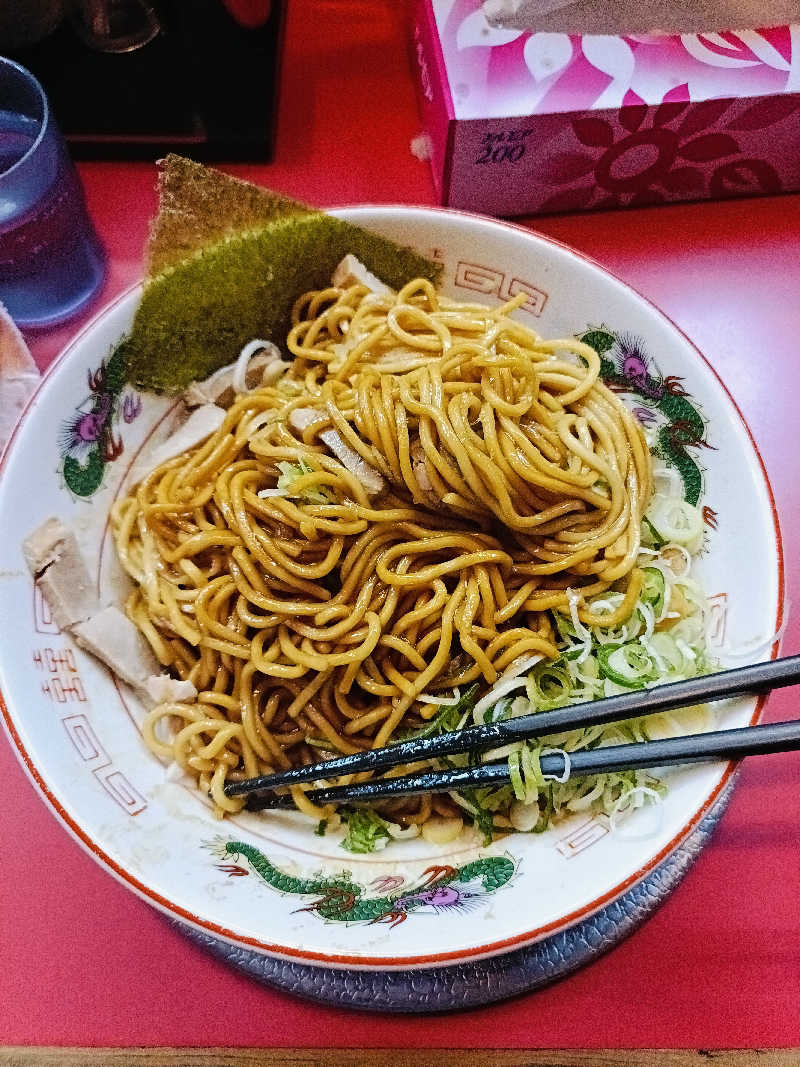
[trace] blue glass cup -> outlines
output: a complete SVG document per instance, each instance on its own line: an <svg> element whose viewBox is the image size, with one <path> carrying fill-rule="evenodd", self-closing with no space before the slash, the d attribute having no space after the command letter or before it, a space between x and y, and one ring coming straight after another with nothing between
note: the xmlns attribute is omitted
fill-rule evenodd
<svg viewBox="0 0 800 1067"><path fill-rule="evenodd" d="M88 215L83 190L41 85L23 66L0 56L0 299L20 328L44 328L59 324L82 309L97 293L105 277L107 261L101 244Z"/></svg>

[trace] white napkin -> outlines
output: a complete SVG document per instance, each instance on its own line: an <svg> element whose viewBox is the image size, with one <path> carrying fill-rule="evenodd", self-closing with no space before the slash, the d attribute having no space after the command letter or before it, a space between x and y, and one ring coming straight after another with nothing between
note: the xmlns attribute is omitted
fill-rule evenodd
<svg viewBox="0 0 800 1067"><path fill-rule="evenodd" d="M768 3L758 0L485 0L483 8L490 25L511 29L580 34L601 34L700 33L741 28L762 28L800 22L800 0L772 0Z"/></svg>
<svg viewBox="0 0 800 1067"><path fill-rule="evenodd" d="M4 307L0 303L0 454L23 408L39 384L40 373L21 334Z"/></svg>

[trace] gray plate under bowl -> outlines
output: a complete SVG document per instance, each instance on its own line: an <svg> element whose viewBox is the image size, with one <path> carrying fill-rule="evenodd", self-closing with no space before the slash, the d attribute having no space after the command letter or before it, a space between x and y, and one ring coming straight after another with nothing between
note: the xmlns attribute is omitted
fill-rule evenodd
<svg viewBox="0 0 800 1067"><path fill-rule="evenodd" d="M390 1013L429 1013L475 1008L543 987L569 974L597 958L637 929L678 885L711 836L729 802L735 775L691 834L647 876L606 907L589 918L532 945L483 960L443 967L409 970L362 970L311 966L268 956L242 946L236 946L180 923L172 923L191 940L245 974L265 984L319 1002L347 1008Z"/></svg>

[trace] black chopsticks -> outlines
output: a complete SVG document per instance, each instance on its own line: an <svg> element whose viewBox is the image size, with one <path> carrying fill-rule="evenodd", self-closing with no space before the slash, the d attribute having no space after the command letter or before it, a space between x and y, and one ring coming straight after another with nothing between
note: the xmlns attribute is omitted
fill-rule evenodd
<svg viewBox="0 0 800 1067"><path fill-rule="evenodd" d="M557 709L429 737L404 741L382 748L327 760L321 763L226 784L227 796L248 795L248 808L282 807L281 798L265 799L262 794L288 786L367 771L371 772L402 764L413 763L462 752L477 752L574 728L611 723L650 714L800 683L800 654ZM485 775L476 780L448 778L443 790L509 780L506 761L499 765L486 764L461 771L430 772L420 775L316 790L308 795L314 800L372 799L401 793L439 791L433 783L448 775ZM690 746L699 752L702 742L743 731L726 731L668 739L669 743L687 742L682 757L658 755L655 763L629 762L654 753L654 746L666 744L658 741L597 749L572 755L570 773L596 773L578 760L616 751L625 760L624 767L661 765L671 762L692 762ZM561 775L565 769L563 756L542 757L543 773ZM705 745L696 759L733 758L727 751L713 752ZM771 727L754 727L744 730L754 738L766 735L750 733ZM380 788L388 792L359 792L367 787ZM553 769L544 770L545 759L552 762ZM777 734L788 748L796 747ZM739 750L735 755L756 754ZM791 728L799 724L775 724ZM757 751L777 751L781 748L770 748ZM749 743L741 738L737 744Z"/></svg>
<svg viewBox="0 0 800 1067"><path fill-rule="evenodd" d="M564 780L565 775L573 776L737 758L800 749L800 720L712 732L577 751L569 754L568 761L560 750L540 756L540 768L543 775ZM400 796L484 787L499 787L511 781L507 761L499 763L424 773L309 791L307 797L316 804L339 802L372 801ZM254 797L248 805L249 810L294 806L289 797Z"/></svg>

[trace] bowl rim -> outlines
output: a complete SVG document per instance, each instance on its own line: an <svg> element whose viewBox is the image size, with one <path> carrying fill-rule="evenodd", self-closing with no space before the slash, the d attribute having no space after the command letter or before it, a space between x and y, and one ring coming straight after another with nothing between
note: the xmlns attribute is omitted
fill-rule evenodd
<svg viewBox="0 0 800 1067"><path fill-rule="evenodd" d="M515 935L470 948L409 956L355 956L339 953L325 953L269 943L235 932L189 911L136 878L104 851L64 808L52 792L20 738L3 695L0 690L0 717L21 766L51 811L83 849L113 877L151 905L171 917L235 945L246 945L267 955L328 967L344 967L366 969L427 968L486 958L524 947L591 916L648 875L691 834L731 779L740 761L728 761L719 780L703 803L654 857L606 892L558 919ZM350 216L369 213L442 215L473 220L549 244L591 265L636 295L648 308L677 332L699 360L707 366L738 417L756 457L769 502L775 540L777 589L776 634L769 651L770 659L777 657L785 611L785 562L780 524L772 486L760 451L742 411L712 364L682 329L650 299L592 257L556 239L520 224L465 211L428 205L398 204L353 204L327 209L329 214ZM51 378L97 324L142 286L141 280L131 284L94 314L53 360L19 418L0 456L0 479L7 464L19 431L35 409L39 397ZM749 724L758 723L768 694L758 696Z"/></svg>

